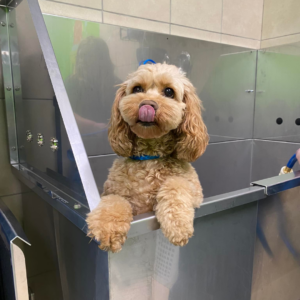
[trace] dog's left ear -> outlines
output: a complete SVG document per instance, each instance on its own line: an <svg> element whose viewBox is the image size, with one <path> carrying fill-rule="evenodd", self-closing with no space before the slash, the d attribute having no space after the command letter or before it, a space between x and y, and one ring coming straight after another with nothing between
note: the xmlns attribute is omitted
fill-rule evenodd
<svg viewBox="0 0 300 300"><path fill-rule="evenodd" d="M126 87L126 83L123 83L118 90L112 107L111 115L108 132L108 138L111 146L115 153L119 155L119 156L128 157L132 154L132 133L130 129L128 124L124 121L121 115L119 108L119 104L121 100L125 95Z"/></svg>
<svg viewBox="0 0 300 300"><path fill-rule="evenodd" d="M184 84L184 94L183 101L186 105L186 107L183 118L182 122L175 131L178 138L177 145L175 150L174 155L177 159L192 162L194 161L203 154L209 142L209 138L206 127L201 116L202 104L196 93L196 92L194 87L187 79Z"/></svg>

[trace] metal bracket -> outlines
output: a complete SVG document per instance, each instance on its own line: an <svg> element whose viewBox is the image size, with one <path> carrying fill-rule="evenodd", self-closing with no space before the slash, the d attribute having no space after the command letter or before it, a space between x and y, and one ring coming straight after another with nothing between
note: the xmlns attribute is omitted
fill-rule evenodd
<svg viewBox="0 0 300 300"><path fill-rule="evenodd" d="M260 186L265 188L265 194L268 195L273 195L281 192L287 190L300 186L300 171L296 171L296 172L289 173L287 174L274 177L258 181L252 183L252 185L256 186Z"/></svg>

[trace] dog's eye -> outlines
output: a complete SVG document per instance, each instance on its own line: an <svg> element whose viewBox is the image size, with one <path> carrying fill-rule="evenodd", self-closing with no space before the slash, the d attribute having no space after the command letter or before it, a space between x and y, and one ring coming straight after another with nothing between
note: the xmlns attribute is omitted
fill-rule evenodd
<svg viewBox="0 0 300 300"><path fill-rule="evenodd" d="M135 86L133 89L133 93L139 93L143 92L143 90L141 86Z"/></svg>
<svg viewBox="0 0 300 300"><path fill-rule="evenodd" d="M165 96L170 98L174 98L174 90L170 88L166 88L164 91Z"/></svg>

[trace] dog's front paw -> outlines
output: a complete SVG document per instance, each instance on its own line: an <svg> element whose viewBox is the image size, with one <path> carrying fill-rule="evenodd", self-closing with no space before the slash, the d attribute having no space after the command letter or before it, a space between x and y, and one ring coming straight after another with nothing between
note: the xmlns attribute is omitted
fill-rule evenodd
<svg viewBox="0 0 300 300"><path fill-rule="evenodd" d="M132 220L132 213L130 204L124 200L120 197L116 196L112 197L108 196L102 200L97 208L90 213L89 214L86 220L88 227L88 236L94 238L101 243L100 244L99 248L105 251L119 252L122 248L122 246L125 242L127 238L127 234L130 228L130 224ZM107 199L107 197L111 198L113 199Z"/></svg>
<svg viewBox="0 0 300 300"><path fill-rule="evenodd" d="M193 235L194 230L193 226L187 226L187 224L180 224L180 222L175 225L175 224L169 228L162 228L162 230L164 234L169 241L176 246L185 246Z"/></svg>
<svg viewBox="0 0 300 300"><path fill-rule="evenodd" d="M130 227L130 223L125 222L117 223L118 224L112 223L108 223L104 224L103 222L99 222L94 224L93 221L89 221L89 229L88 236L94 238L101 243L100 244L99 248L105 251L111 251L115 253L120 251L127 238L127 233Z"/></svg>

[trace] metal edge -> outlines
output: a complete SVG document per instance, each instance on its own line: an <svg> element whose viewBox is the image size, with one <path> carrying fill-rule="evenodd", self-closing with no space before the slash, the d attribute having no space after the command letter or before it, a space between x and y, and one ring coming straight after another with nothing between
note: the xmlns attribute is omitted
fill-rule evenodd
<svg viewBox="0 0 300 300"><path fill-rule="evenodd" d="M34 192L55 209L59 212L87 235L86 215L89 211L88 209L82 206L75 209L75 205L78 205L78 202L68 195L63 192L59 190L54 186L42 178L21 166L17 165L11 167L13 174L22 182L26 185Z"/></svg>
<svg viewBox="0 0 300 300"><path fill-rule="evenodd" d="M90 209L93 210L98 204L101 199L97 187L84 146L75 118L63 81L54 52L43 17L37 0L28 0L29 8L31 12L33 22L38 36L53 87L55 92L62 117L69 139L72 150L74 155L85 192Z"/></svg>
<svg viewBox="0 0 300 300"><path fill-rule="evenodd" d="M268 178L263 180L257 181L250 183L254 186L257 186L264 187L266 196L267 195L272 195L300 186L300 171L295 171L297 172L293 172L286 174L274 177Z"/></svg>
<svg viewBox="0 0 300 300"><path fill-rule="evenodd" d="M9 44L8 23L6 8L1 7L0 10L0 20L1 24L0 29L0 43L2 62L3 78L5 101L6 119L7 123L8 137L9 148L10 160L11 164L17 163L19 161L18 152L17 133L15 115L14 90L12 80L12 75L11 56Z"/></svg>
<svg viewBox="0 0 300 300"><path fill-rule="evenodd" d="M5 233L4 234L7 239L7 241L9 244L13 242L16 238L18 238L30 246L30 243L20 224L15 217L11 211L6 205L0 198L0 221L1 231Z"/></svg>
<svg viewBox="0 0 300 300"><path fill-rule="evenodd" d="M41 177L22 166L18 165L13 165L12 170L13 174L44 200L63 215L76 226L86 234L88 229L85 221L88 211L84 206L78 210L74 210L74 205L78 202L74 199ZM213 197L205 198L203 203L200 208L195 210L195 218L198 218L236 207L266 198L264 187L248 187L250 188L243 189L228 193L219 195ZM159 229L160 227L154 212L151 212L135 216L128 234L128 238L137 236ZM52 198L53 193L60 196Z"/></svg>
<svg viewBox="0 0 300 300"><path fill-rule="evenodd" d="M239 190L232 192L219 195L211 197L205 198L200 208L195 210L195 219L226 210L230 209L253 202L266 198L265 191L264 187L250 187L248 188ZM133 237L147 233L161 228L155 216L154 212L150 213L144 214L136 216L131 224L130 232L129 230L128 237Z"/></svg>

